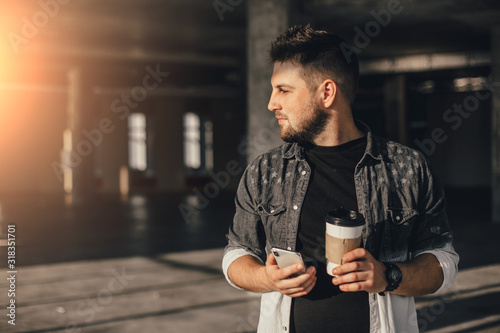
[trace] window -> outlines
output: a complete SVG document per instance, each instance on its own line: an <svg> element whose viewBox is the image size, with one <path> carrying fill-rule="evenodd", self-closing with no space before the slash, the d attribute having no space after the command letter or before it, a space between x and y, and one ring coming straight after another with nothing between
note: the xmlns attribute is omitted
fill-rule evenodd
<svg viewBox="0 0 500 333"><path fill-rule="evenodd" d="M213 126L211 121L193 112L189 112L184 115L184 163L187 168L193 171L206 172L213 169Z"/></svg>
<svg viewBox="0 0 500 333"><path fill-rule="evenodd" d="M189 168L196 169L200 168L201 164L201 153L200 155L201 147L200 118L195 114L190 112L184 115L184 160L185 166Z"/></svg>
<svg viewBox="0 0 500 333"><path fill-rule="evenodd" d="M132 113L128 118L129 137L129 141L128 145L129 149L129 166L132 170L141 171L146 171L148 166L147 161L147 132L146 115L143 113Z"/></svg>

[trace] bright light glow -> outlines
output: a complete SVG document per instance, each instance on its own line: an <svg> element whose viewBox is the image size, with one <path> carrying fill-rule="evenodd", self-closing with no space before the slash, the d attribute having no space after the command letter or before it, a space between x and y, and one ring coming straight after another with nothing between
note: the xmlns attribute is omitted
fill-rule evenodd
<svg viewBox="0 0 500 333"><path fill-rule="evenodd" d="M128 196L129 192L129 171L127 166L123 166L120 168L119 179L120 192L122 196L123 197L124 197Z"/></svg>
<svg viewBox="0 0 500 333"><path fill-rule="evenodd" d="M196 169L200 168L201 164L201 144L200 140L201 138L200 119L198 115L191 112L189 112L184 115L184 159L185 165L189 168Z"/></svg>
<svg viewBox="0 0 500 333"><path fill-rule="evenodd" d="M460 92L473 91L484 90L488 89L487 79L484 77L465 77L463 78L458 78L454 80L454 87L456 91Z"/></svg>
<svg viewBox="0 0 500 333"><path fill-rule="evenodd" d="M213 123L205 118L201 117L197 114L192 112L189 112L184 115L184 163L187 168L193 169L204 172L207 171L212 170L214 165L213 148Z"/></svg>
<svg viewBox="0 0 500 333"><path fill-rule="evenodd" d="M132 169L141 171L145 171L147 168L147 142L146 115L143 113L133 113L128 117L129 137L129 165Z"/></svg>
<svg viewBox="0 0 500 333"><path fill-rule="evenodd" d="M70 168L66 168L63 172L63 181L64 189L65 193L70 194L72 193L73 188L73 184L72 169Z"/></svg>
<svg viewBox="0 0 500 333"><path fill-rule="evenodd" d="M10 44L8 36L9 32L12 32L13 28L6 23L9 21L5 16L5 12L0 15L0 34L3 38L0 38L0 82L4 82L8 80L11 75L10 74L12 68L15 64L15 54L14 50Z"/></svg>
<svg viewBox="0 0 500 333"><path fill-rule="evenodd" d="M0 36L2 36L0 39L0 85L8 82L11 76L10 72L14 64L13 59L13 52L9 45L8 38L6 38L7 34L9 30L5 22L4 17L5 13L0 13ZM0 90L0 123L3 124L7 123L7 119L10 112L9 111L10 106L8 102L9 98L6 92Z"/></svg>
<svg viewBox="0 0 500 333"><path fill-rule="evenodd" d="M66 129L63 133L63 147L64 151L70 152L72 149L72 132L70 129Z"/></svg>
<svg viewBox="0 0 500 333"><path fill-rule="evenodd" d="M72 142L72 131L69 129L65 129L63 132L63 150L61 154L62 158L62 163L65 167L63 173L63 185L65 193L71 194L73 189L73 183L72 170L70 166L71 162Z"/></svg>
<svg viewBox="0 0 500 333"><path fill-rule="evenodd" d="M422 82L418 85L417 90L421 93L433 93L435 89L436 83L435 85L435 81L431 80L427 80L427 81Z"/></svg>

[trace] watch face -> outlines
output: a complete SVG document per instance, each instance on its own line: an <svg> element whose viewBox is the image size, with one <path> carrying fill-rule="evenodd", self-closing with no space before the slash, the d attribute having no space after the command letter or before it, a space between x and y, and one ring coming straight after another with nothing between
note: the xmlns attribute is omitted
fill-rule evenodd
<svg viewBox="0 0 500 333"><path fill-rule="evenodd" d="M390 273L390 277L393 282L399 283L401 281L402 275L400 271L401 270L396 269L392 269Z"/></svg>

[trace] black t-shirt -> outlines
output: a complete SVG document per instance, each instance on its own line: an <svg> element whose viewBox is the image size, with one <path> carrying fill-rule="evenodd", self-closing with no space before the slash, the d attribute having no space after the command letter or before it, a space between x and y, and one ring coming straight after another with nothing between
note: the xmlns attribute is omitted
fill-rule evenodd
<svg viewBox="0 0 500 333"><path fill-rule="evenodd" d="M335 147L306 146L306 158L312 170L309 186L304 201L300 218L297 242L297 251L301 252L307 266L314 265L317 270L317 281L315 286L308 295L293 299L291 317L291 333L314 332L369 332L369 311L368 296L366 292L343 292L336 286L332 284L332 277L326 273L325 254L325 217L328 211L341 207L357 211L357 202L354 181L354 169L363 156L366 146L366 136Z"/></svg>

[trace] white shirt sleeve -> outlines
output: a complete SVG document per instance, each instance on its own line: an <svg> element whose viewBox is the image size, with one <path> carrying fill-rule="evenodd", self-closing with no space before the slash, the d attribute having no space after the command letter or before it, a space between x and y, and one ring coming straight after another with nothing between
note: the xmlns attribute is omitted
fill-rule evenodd
<svg viewBox="0 0 500 333"><path fill-rule="evenodd" d="M241 248L237 249L231 250L225 253L223 258L222 263L223 272L226 278L226 279L230 285L238 289L242 290L244 289L240 287L235 284L235 283L231 281L228 275L228 270L230 265L237 259L241 257L246 255L250 255L254 257L260 262L264 264L260 258L258 256L251 252Z"/></svg>
<svg viewBox="0 0 500 333"><path fill-rule="evenodd" d="M429 253L435 256L440 263L442 268L444 277L442 285L440 287L435 293L443 292L451 287L456 277L458 272L458 268L459 256L454 249L453 245L450 243L445 246L445 247L437 249L422 252L417 255L421 255L425 253Z"/></svg>

